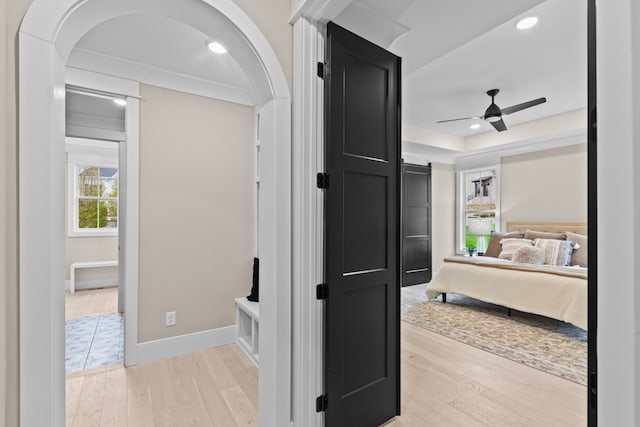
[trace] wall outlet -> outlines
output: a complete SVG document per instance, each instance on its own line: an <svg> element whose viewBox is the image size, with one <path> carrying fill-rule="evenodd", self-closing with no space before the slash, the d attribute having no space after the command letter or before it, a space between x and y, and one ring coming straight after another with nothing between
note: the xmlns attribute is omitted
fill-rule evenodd
<svg viewBox="0 0 640 427"><path fill-rule="evenodd" d="M172 312L166 312L165 315L165 326L175 326L176 322L176 312L174 311L170 311Z"/></svg>

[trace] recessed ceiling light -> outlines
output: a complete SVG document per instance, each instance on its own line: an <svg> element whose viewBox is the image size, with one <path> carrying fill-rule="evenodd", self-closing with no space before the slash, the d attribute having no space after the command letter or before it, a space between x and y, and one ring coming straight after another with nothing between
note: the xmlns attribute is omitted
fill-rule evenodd
<svg viewBox="0 0 640 427"><path fill-rule="evenodd" d="M480 124L476 123L475 123L471 125L470 124L470 128L475 130L476 129L480 128Z"/></svg>
<svg viewBox="0 0 640 427"><path fill-rule="evenodd" d="M207 43L207 47L213 52L217 54L223 54L227 52L227 50L223 45L218 42L214 41L208 41Z"/></svg>
<svg viewBox="0 0 640 427"><path fill-rule="evenodd" d="M127 103L125 99L119 98L114 98L113 101L116 105L121 106L126 106Z"/></svg>
<svg viewBox="0 0 640 427"><path fill-rule="evenodd" d="M531 15L522 18L517 21L516 20L515 26L517 29L522 30L530 29L531 28L537 24L539 20L539 16L535 15Z"/></svg>

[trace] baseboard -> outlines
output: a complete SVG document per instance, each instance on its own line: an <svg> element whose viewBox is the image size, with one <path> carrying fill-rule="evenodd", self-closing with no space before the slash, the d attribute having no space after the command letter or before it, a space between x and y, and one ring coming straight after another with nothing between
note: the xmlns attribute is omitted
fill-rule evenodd
<svg viewBox="0 0 640 427"><path fill-rule="evenodd" d="M108 277L104 277L93 279L76 280L75 291L86 289L92 289L104 287L117 286L118 282L118 276L110 276ZM70 291L70 280L65 280L65 290Z"/></svg>
<svg viewBox="0 0 640 427"><path fill-rule="evenodd" d="M136 359L137 364L142 364L162 359L173 357L184 354L200 351L219 346L230 344L236 342L237 330L236 324L231 326L214 329L168 338L137 344Z"/></svg>

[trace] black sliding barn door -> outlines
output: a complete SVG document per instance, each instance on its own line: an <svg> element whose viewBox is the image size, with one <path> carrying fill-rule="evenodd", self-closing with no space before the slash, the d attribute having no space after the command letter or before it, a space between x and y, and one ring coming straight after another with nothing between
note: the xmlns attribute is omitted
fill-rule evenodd
<svg viewBox="0 0 640 427"><path fill-rule="evenodd" d="M411 164L402 164L402 184L403 190L402 213L402 286L406 286L430 282L432 275L431 209L431 165L426 166Z"/></svg>
<svg viewBox="0 0 640 427"><path fill-rule="evenodd" d="M329 185L325 195L325 268L328 296L325 307L325 383L326 399L318 405L325 408L325 426L361 427L376 426L399 413L399 378L400 202L400 58L330 22L327 27L325 90L326 171L329 176Z"/></svg>

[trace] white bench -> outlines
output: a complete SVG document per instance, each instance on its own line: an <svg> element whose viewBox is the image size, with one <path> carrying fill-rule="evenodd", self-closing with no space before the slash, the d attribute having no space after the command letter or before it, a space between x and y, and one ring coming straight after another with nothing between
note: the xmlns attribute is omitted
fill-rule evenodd
<svg viewBox="0 0 640 427"><path fill-rule="evenodd" d="M240 346L257 366L259 362L259 303L250 301L245 298L235 298L237 318L237 341Z"/></svg>
<svg viewBox="0 0 640 427"><path fill-rule="evenodd" d="M75 262L70 265L70 292L72 295L75 291L75 275L76 269L85 268L90 268L113 267L118 267L118 260L114 261L105 261L83 262Z"/></svg>

